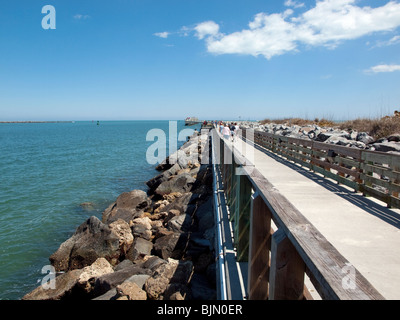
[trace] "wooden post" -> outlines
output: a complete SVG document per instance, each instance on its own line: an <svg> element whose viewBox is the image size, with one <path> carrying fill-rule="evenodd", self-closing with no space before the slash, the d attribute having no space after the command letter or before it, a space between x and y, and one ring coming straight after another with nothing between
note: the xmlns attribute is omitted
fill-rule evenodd
<svg viewBox="0 0 400 320"><path fill-rule="evenodd" d="M232 170L231 189L231 199L229 208L230 210L231 215L234 215L235 211L236 213L237 201L238 201L237 194L237 186L236 169L238 166L235 162L233 157Z"/></svg>
<svg viewBox="0 0 400 320"><path fill-rule="evenodd" d="M248 257L249 239L250 208L250 204L252 191L252 187L251 183L246 175L236 175L237 182L236 199L235 213L234 234L235 243L237 250L237 261L247 261Z"/></svg>
<svg viewBox="0 0 400 320"><path fill-rule="evenodd" d="M305 264L290 241L287 237L282 229L278 229L272 236L271 251L271 262L269 282L269 300L303 300Z"/></svg>
<svg viewBox="0 0 400 320"><path fill-rule="evenodd" d="M225 152L224 159L226 179L225 180L226 183L224 187L225 189L226 199L226 203L229 207L230 206L231 200L231 188L232 170L231 165L232 167L232 152L227 145L227 140L225 143Z"/></svg>
<svg viewBox="0 0 400 320"><path fill-rule="evenodd" d="M252 195L251 206L249 246L248 284L249 300L268 300L269 255L271 240L271 212L261 197L258 192Z"/></svg>
<svg viewBox="0 0 400 320"><path fill-rule="evenodd" d="M400 172L400 166L396 165L394 167L393 165L392 172L394 171L399 172ZM394 191L392 194L394 197L399 198L399 193ZM400 181L395 179L394 180L393 178L392 183L396 184L400 184Z"/></svg>

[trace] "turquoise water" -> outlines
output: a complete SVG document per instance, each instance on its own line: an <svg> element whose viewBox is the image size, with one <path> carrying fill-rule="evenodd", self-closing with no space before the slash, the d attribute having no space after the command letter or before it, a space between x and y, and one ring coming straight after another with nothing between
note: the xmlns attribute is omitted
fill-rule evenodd
<svg viewBox="0 0 400 320"><path fill-rule="evenodd" d="M48 258L75 230L84 220L93 215L101 218L102 211L123 192L138 189L146 190L145 182L156 174L154 166L146 161L146 149L155 142L146 140L146 135L149 130L156 128L161 129L168 135L169 121L121 121L119 122L90 122L23 124L0 124L0 279L0 299L18 299L36 287L45 275L41 273L42 267L49 264ZM184 121L178 121L178 132L184 128ZM85 202L90 202L92 206L80 206Z"/></svg>

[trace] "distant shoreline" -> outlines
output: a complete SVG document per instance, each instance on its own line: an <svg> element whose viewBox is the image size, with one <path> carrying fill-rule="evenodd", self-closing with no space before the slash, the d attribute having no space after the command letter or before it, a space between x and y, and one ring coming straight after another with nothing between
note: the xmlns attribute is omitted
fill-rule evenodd
<svg viewBox="0 0 400 320"><path fill-rule="evenodd" d="M2 123L72 123L75 121L0 121L0 125Z"/></svg>

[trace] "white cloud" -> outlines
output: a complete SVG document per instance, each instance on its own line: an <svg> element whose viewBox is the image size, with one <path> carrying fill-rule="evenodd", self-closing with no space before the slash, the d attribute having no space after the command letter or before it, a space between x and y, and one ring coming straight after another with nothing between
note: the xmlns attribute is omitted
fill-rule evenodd
<svg viewBox="0 0 400 320"><path fill-rule="evenodd" d="M392 65L383 64L375 66L374 66L367 70L366 69L366 73L384 73L389 72L400 71L400 65Z"/></svg>
<svg viewBox="0 0 400 320"><path fill-rule="evenodd" d="M208 51L217 54L243 54L256 56L261 55L269 59L277 55L299 51L299 45L314 46L322 46L334 48L343 41L355 39L377 32L392 31L400 26L400 4L396 1L389 1L385 5L376 8L355 6L356 0L319 0L314 7L294 18L292 9L288 9L281 13L258 13L249 24L247 29L228 34L220 33L218 24L212 21L207 21L199 24L194 28L199 39L205 39ZM294 5L295 1L285 1L287 5ZM394 41L398 41L397 37Z"/></svg>
<svg viewBox="0 0 400 320"><path fill-rule="evenodd" d="M167 37L171 34L168 32L161 32L157 33L154 33L154 35L161 38L166 38L164 39L169 38Z"/></svg>
<svg viewBox="0 0 400 320"><path fill-rule="evenodd" d="M219 33L219 25L212 21L207 21L196 25L194 28L196 35L199 39L203 39L207 36L209 36L213 37L218 35Z"/></svg>
<svg viewBox="0 0 400 320"><path fill-rule="evenodd" d="M384 47L393 45L400 44L400 36L398 35L397 35L386 41L378 41L374 47Z"/></svg>
<svg viewBox="0 0 400 320"><path fill-rule="evenodd" d="M286 0L284 4L284 5L289 7L300 8L306 6L304 5L306 4L302 3L292 0Z"/></svg>
<svg viewBox="0 0 400 320"><path fill-rule="evenodd" d="M73 16L74 19L79 20L85 20L90 18L90 17L89 15L77 14Z"/></svg>

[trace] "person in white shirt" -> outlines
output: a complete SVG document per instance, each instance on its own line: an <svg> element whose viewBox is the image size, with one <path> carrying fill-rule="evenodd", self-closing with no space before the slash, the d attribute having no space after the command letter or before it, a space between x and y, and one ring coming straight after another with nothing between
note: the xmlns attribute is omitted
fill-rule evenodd
<svg viewBox="0 0 400 320"><path fill-rule="evenodd" d="M230 129L228 125L226 124L225 124L222 130L222 134L225 139L228 140L229 140L230 133Z"/></svg>

